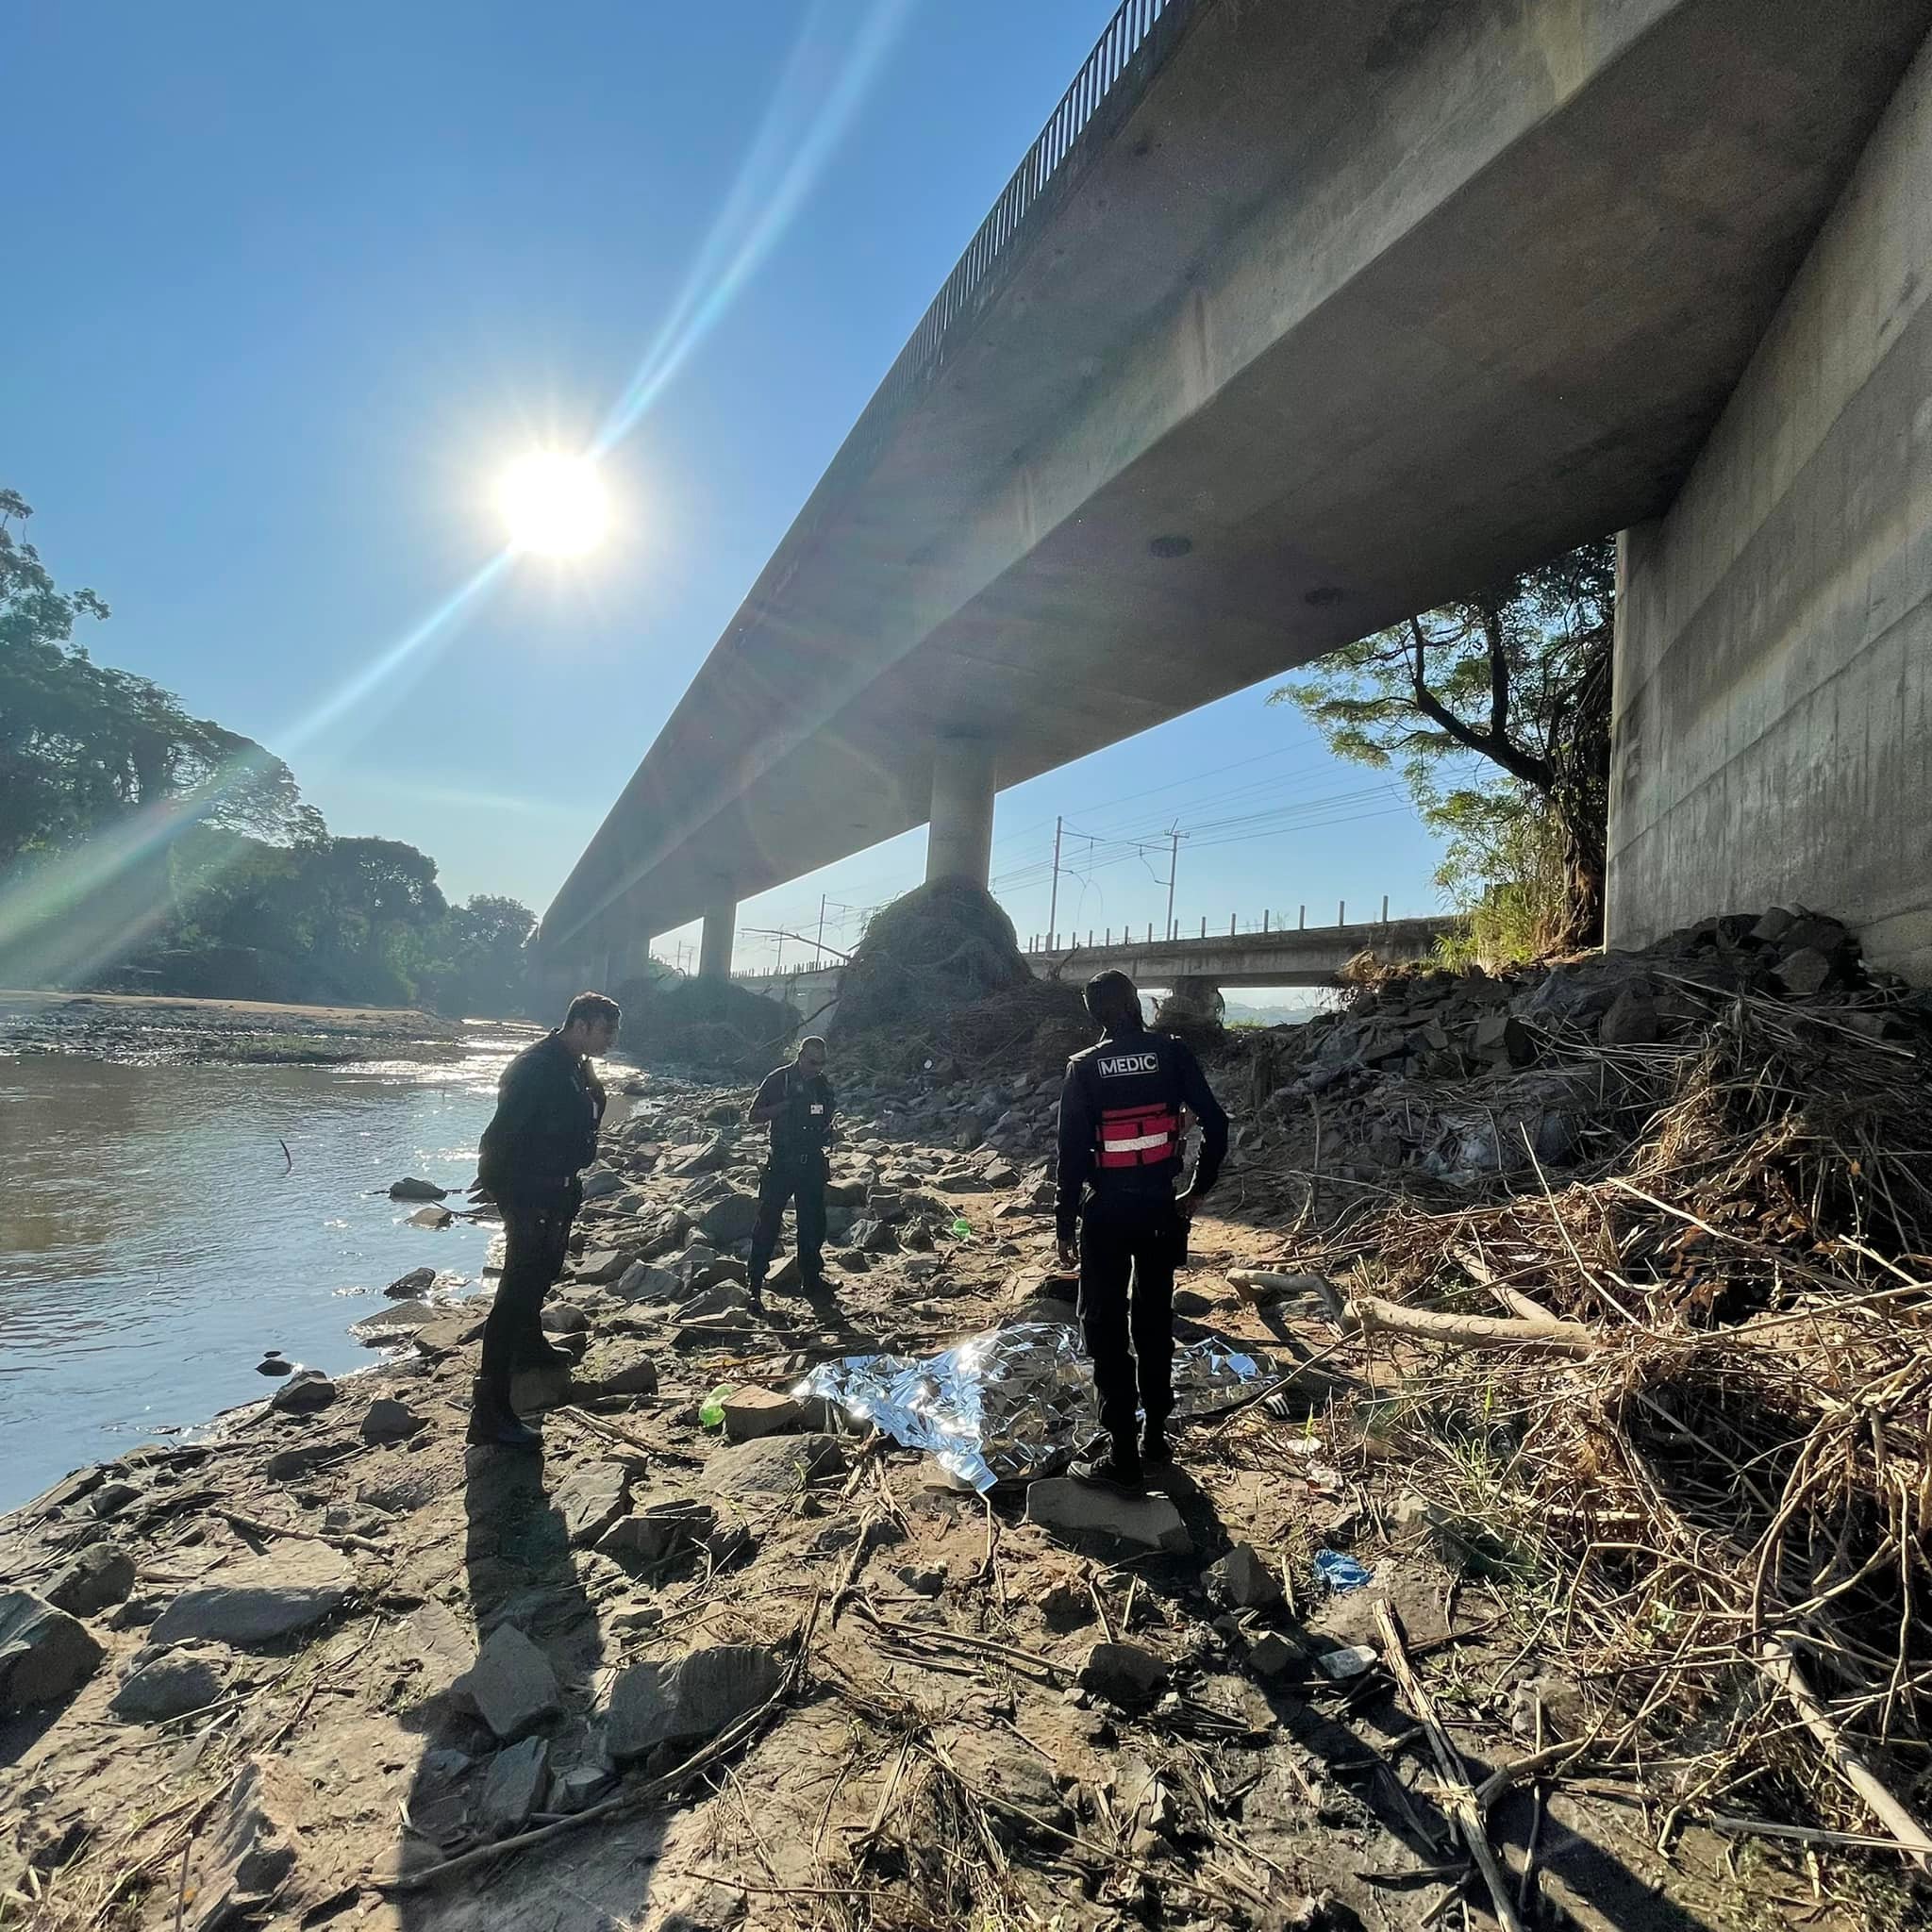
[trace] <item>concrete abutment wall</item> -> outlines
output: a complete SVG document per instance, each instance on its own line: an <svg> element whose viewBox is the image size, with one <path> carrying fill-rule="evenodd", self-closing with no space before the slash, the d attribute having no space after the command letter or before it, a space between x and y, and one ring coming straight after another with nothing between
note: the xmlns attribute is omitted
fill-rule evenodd
<svg viewBox="0 0 1932 1932"><path fill-rule="evenodd" d="M1932 43L1927 43L1895 96L1677 499L1663 517L1626 532L1621 541L1608 912L1610 943L1632 947L1711 912L1799 902L1845 918L1860 929L1870 961L1932 984Z"/></svg>

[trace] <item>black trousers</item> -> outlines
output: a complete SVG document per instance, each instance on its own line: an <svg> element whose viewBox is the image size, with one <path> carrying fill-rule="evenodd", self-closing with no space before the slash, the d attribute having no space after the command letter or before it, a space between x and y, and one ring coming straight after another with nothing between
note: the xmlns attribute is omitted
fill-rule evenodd
<svg viewBox="0 0 1932 1932"><path fill-rule="evenodd" d="M1103 1195L1090 1200L1081 1217L1079 1313L1087 1350L1092 1361L1102 1426L1122 1444L1137 1440L1137 1411L1143 1412L1149 1428L1162 1427L1172 1412L1173 1292L1175 1267L1183 1250L1182 1218L1171 1203L1147 1198L1109 1201Z"/></svg>
<svg viewBox="0 0 1932 1932"><path fill-rule="evenodd" d="M825 1190L828 1174L827 1159L821 1152L768 1161L760 1184L758 1216L753 1234L747 1274L753 1284L762 1284L778 1243L785 1207L795 1198L798 1255L802 1278L809 1286L823 1278L823 1250L825 1235Z"/></svg>
<svg viewBox="0 0 1932 1932"><path fill-rule="evenodd" d="M564 1191L529 1198L501 1201L506 1235L505 1265L485 1327L479 1374L486 1389L507 1398L510 1379L517 1368L541 1357L544 1347L541 1320L543 1302L564 1266L574 1217L581 1199L581 1189L574 1181Z"/></svg>

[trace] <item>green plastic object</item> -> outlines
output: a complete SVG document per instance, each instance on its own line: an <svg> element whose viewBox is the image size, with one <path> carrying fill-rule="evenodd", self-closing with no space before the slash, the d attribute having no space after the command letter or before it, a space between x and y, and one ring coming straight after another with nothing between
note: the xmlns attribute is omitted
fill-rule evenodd
<svg viewBox="0 0 1932 1932"><path fill-rule="evenodd" d="M964 1217L958 1217L953 1222L951 1231L954 1237L962 1240L971 1240L973 1232L970 1223Z"/></svg>
<svg viewBox="0 0 1932 1932"><path fill-rule="evenodd" d="M715 1387L705 1399L699 1410L699 1418L702 1425L708 1428L722 1427L724 1421L724 1403L731 1392L734 1385L722 1383Z"/></svg>

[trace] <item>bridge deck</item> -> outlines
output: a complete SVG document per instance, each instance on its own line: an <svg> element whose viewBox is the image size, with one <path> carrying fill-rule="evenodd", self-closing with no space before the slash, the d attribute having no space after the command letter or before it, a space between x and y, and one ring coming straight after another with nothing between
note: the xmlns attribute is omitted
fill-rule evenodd
<svg viewBox="0 0 1932 1932"><path fill-rule="evenodd" d="M1670 502L1899 75L1932 22L1927 0L1526 0L1508 8L1416 8L1411 0L1130 1L1063 113L800 516L544 918L545 949L628 943L923 823L938 739L965 731L991 738L1007 786L1284 670L1493 575L1657 512Z"/></svg>

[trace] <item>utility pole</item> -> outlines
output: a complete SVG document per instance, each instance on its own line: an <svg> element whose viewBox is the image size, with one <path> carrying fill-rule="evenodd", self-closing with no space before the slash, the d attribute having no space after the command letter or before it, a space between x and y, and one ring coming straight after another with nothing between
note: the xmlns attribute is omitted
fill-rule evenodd
<svg viewBox="0 0 1932 1932"><path fill-rule="evenodd" d="M1052 883L1048 928L1048 946L1052 945L1057 918L1058 884L1060 860L1063 818L1057 815L1054 847Z"/></svg>
<svg viewBox="0 0 1932 1932"><path fill-rule="evenodd" d="M1169 939L1174 938L1174 911L1177 865L1178 840L1183 836L1177 829L1177 821L1175 825L1170 828L1171 851L1170 874L1168 889L1166 933Z"/></svg>
<svg viewBox="0 0 1932 1932"><path fill-rule="evenodd" d="M824 926L827 898L825 894L822 894L821 905L815 947L814 967L823 967L823 938Z"/></svg>

